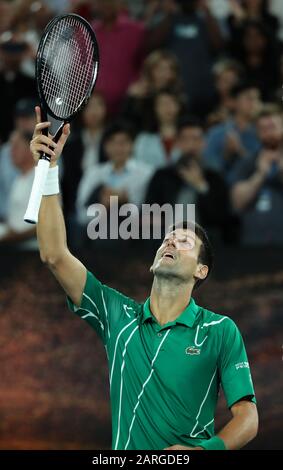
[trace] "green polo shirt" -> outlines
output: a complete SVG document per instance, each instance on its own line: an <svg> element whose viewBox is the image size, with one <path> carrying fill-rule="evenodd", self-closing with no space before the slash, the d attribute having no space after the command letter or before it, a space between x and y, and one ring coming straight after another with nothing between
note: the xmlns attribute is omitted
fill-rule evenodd
<svg viewBox="0 0 283 470"><path fill-rule="evenodd" d="M160 326L150 311L150 301L141 304L102 284L89 271L80 307L76 307L68 298L69 307L94 328L102 340L106 350L109 366L110 391L112 416L112 449L153 450L163 449L176 444L187 446L197 446L214 435L214 419L220 384L223 388L228 408L242 398L249 396L255 402L254 391L247 356L241 335L235 323L228 317L219 315L198 306L192 298L187 307L175 321Z"/></svg>

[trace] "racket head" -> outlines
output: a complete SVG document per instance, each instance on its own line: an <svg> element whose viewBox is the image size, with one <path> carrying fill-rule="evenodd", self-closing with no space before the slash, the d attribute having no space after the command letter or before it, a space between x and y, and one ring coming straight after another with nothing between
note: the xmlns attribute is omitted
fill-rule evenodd
<svg viewBox="0 0 283 470"><path fill-rule="evenodd" d="M42 110L54 119L66 122L70 122L81 109L85 106L91 95L97 79L99 66L99 52L97 40L94 32L89 23L79 15L73 14L64 14L56 17L50 21L46 27L39 43L36 60L36 75L37 89Z"/></svg>

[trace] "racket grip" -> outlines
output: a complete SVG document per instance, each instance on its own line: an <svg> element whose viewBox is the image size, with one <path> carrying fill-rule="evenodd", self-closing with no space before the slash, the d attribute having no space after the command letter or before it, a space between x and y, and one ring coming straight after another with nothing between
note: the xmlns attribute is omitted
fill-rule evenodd
<svg viewBox="0 0 283 470"><path fill-rule="evenodd" d="M44 188L50 166L50 161L44 159L40 159L36 168L36 170L32 188L27 209L24 218L25 222L32 224L36 224L38 220L38 216L41 202Z"/></svg>

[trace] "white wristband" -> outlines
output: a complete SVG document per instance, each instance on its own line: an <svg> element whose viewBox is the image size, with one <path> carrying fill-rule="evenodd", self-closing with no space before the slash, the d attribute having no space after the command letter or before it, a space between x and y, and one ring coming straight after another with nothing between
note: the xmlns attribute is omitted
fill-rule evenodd
<svg viewBox="0 0 283 470"><path fill-rule="evenodd" d="M48 196L52 195L59 194L60 190L59 185L59 168L60 167L56 166L55 167L49 168L47 177L45 185L43 191L43 196Z"/></svg>

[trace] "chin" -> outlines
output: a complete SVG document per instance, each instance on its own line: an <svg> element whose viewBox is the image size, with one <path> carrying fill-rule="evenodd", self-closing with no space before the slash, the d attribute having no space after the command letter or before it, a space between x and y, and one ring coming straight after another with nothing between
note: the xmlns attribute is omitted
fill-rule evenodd
<svg viewBox="0 0 283 470"><path fill-rule="evenodd" d="M157 266L151 268L151 272L155 275L153 276L162 277L166 277L166 278L170 277L175 278L175 277L179 277L179 274L173 266Z"/></svg>

